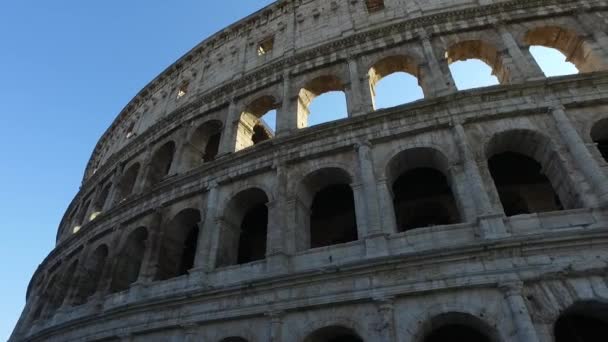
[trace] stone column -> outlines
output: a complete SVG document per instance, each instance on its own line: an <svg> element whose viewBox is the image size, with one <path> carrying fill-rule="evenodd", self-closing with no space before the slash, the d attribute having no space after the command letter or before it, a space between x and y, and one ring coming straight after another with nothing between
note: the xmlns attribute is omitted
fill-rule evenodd
<svg viewBox="0 0 608 342"><path fill-rule="evenodd" d="M158 261L161 243L164 233L161 224L163 215L161 209L156 209L148 218L147 222L148 236L145 245L145 249L140 268L140 272L136 284L144 284L153 281L158 269Z"/></svg>
<svg viewBox="0 0 608 342"><path fill-rule="evenodd" d="M366 202L365 194L363 190L363 185L360 183L351 183L350 185L353 192L356 220L358 240L367 238L368 233L368 218L365 201Z"/></svg>
<svg viewBox="0 0 608 342"><path fill-rule="evenodd" d="M283 317L284 312L280 311L273 311L266 314L270 320L269 342L281 342L283 341L282 337Z"/></svg>
<svg viewBox="0 0 608 342"><path fill-rule="evenodd" d="M397 341L396 327L394 313L394 298L390 297L387 298L383 297L375 299L378 309L380 325L378 328L378 332L382 337L382 341Z"/></svg>
<svg viewBox="0 0 608 342"><path fill-rule="evenodd" d="M520 48L512 34L504 24L498 22L494 24L503 42L507 49L508 53L512 59L514 66L518 69L519 73L523 78L523 80L530 80L541 79L545 77L543 72L533 57L529 52L528 48Z"/></svg>
<svg viewBox="0 0 608 342"><path fill-rule="evenodd" d="M380 212L378 196L374 172L374 167L371 152L371 147L369 142L363 142L355 146L357 151L359 168L359 175L361 180L362 190L365 197L363 204L366 216L365 223L367 226L366 230L367 234L365 237L366 241L366 253L371 256L388 255L386 237L381 228L380 219Z"/></svg>
<svg viewBox="0 0 608 342"><path fill-rule="evenodd" d="M118 264L121 251L116 248L123 248L120 242L125 227L122 225L113 230L114 236L109 246L112 246L103 268L99 283L96 290L97 290L90 301L95 301L99 302L110 292L114 273Z"/></svg>
<svg viewBox="0 0 608 342"><path fill-rule="evenodd" d="M189 142L186 138L182 138L182 141L176 141L177 147L175 151L168 175L169 176L173 175L178 174L183 171L183 155L185 150L188 146ZM187 132L182 136L187 138ZM186 130L185 126L182 126L182 130Z"/></svg>
<svg viewBox="0 0 608 342"><path fill-rule="evenodd" d="M577 166L582 172L593 188L599 200L599 205L603 207L608 205L608 178L591 153L565 113L565 108L561 105L556 105L551 108L551 114L555 122L559 132Z"/></svg>
<svg viewBox="0 0 608 342"><path fill-rule="evenodd" d="M387 178L382 178L377 180L376 185L379 201L380 212L383 232L387 234L391 234L397 232L398 230L394 208L393 199L390 190L390 186L387 182Z"/></svg>
<svg viewBox="0 0 608 342"><path fill-rule="evenodd" d="M424 84L423 88L428 89L432 96L441 96L456 92L457 91L454 82L450 73L443 70L449 70L446 64L442 69L439 59L438 60L431 42L429 33L421 29L418 33L420 38L426 61L428 75L421 75L425 79L422 83ZM440 62L446 63L444 58Z"/></svg>
<svg viewBox="0 0 608 342"><path fill-rule="evenodd" d="M204 220L199 227L199 233L197 243L197 249L194 264L194 268L207 272L211 271L214 267L217 248L217 245L214 245L214 238L218 233L219 226L217 223L217 203L219 194L218 191L218 184L215 182L211 182L208 186L208 192L206 202L207 207L206 207Z"/></svg>
<svg viewBox="0 0 608 342"><path fill-rule="evenodd" d="M235 152L236 144L236 137L238 128L238 124L240 120L240 115L237 104L234 98L229 101L228 113L224 127L224 131L220 139L219 152L219 156L226 155Z"/></svg>
<svg viewBox="0 0 608 342"><path fill-rule="evenodd" d="M538 342L539 340L523 297L522 294L523 283L520 281L508 281L499 284L499 288L503 292L506 302L509 307L515 327L516 327L517 341L526 342Z"/></svg>
<svg viewBox="0 0 608 342"><path fill-rule="evenodd" d="M480 171L474 155L470 148L464 128L459 122L453 127L454 137L459 148L466 177L468 188L475 204L476 211L479 218L480 235L485 238L498 238L508 235L506 228L502 219L502 211L492 207L490 199L487 190L484 185Z"/></svg>
<svg viewBox="0 0 608 342"><path fill-rule="evenodd" d="M286 234L284 234L286 227L286 212L287 214L286 199L287 177L284 164L276 167L276 180L277 196L276 200L268 203L268 223L267 246L267 255L269 271L282 273L287 272L288 264L288 257L286 253Z"/></svg>
<svg viewBox="0 0 608 342"><path fill-rule="evenodd" d="M371 112L374 110L370 91L368 86L367 89L362 84L359 72L358 61L356 57L348 57L348 64L351 88L351 96L349 99L353 112L349 116L354 116L363 115Z"/></svg>
<svg viewBox="0 0 608 342"><path fill-rule="evenodd" d="M282 102L281 107L277 110L276 125L277 129L276 136L279 137L288 134L292 131L297 130L297 101L293 101L291 89L292 84L291 79L290 70L285 70L283 73L283 83Z"/></svg>
<svg viewBox="0 0 608 342"><path fill-rule="evenodd" d="M134 194L139 194L143 193L146 189L147 184L147 180L150 170L151 159L152 157L150 148L145 156L141 164L140 169L138 173L138 177L135 182L132 190L131 194L127 195L127 197L131 196ZM127 170L123 170L123 172L125 171Z"/></svg>

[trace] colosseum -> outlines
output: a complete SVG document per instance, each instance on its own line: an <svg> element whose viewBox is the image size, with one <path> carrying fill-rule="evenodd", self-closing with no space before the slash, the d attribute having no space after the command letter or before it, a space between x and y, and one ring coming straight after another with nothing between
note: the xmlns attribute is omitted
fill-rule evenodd
<svg viewBox="0 0 608 342"><path fill-rule="evenodd" d="M27 289L27 303L9 341L80 341L339 342L354 341L587 342L608 340L608 71L608 0L280 0L209 37L164 71L134 97L99 140L84 173L82 185L59 224L55 248L38 267ZM420 100L385 109L375 108L375 86L381 79L398 71L414 76L425 96ZM458 91L449 65L469 58L485 61L499 81L499 85ZM335 90L345 93L348 118L309 126L309 106L315 97ZM580 73L547 78L530 51L531 45L559 49ZM271 129L260 117L276 109L276 129Z"/></svg>

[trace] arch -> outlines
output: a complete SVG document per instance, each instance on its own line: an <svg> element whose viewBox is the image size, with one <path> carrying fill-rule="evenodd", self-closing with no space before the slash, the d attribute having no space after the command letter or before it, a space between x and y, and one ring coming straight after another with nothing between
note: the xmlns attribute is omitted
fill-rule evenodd
<svg viewBox="0 0 608 342"><path fill-rule="evenodd" d="M94 220L97 216L101 214L106 204L112 185L112 183L107 183L102 189L93 203L93 207L92 208L91 213L89 216L89 220Z"/></svg>
<svg viewBox="0 0 608 342"><path fill-rule="evenodd" d="M299 250L326 246L358 240L357 224L353 191L351 187L352 179L351 175L343 169L335 167L326 167L309 173L300 183L297 190L298 203L297 214L303 226L299 229L298 248Z"/></svg>
<svg viewBox="0 0 608 342"><path fill-rule="evenodd" d="M249 188L238 193L230 199L224 211L221 222L222 228L219 250L216 263L218 267L238 264L242 264L264 259L266 254L266 246L268 219L268 209L267 205L269 201L267 194L259 188Z"/></svg>
<svg viewBox="0 0 608 342"><path fill-rule="evenodd" d="M447 312L435 316L423 323L421 333L417 340L421 342L435 342L448 340L478 342L500 342L499 333L491 326L476 316L467 313L459 312Z"/></svg>
<svg viewBox="0 0 608 342"><path fill-rule="evenodd" d="M321 328L315 331L305 338L303 342L363 342L363 340L357 333L357 332L350 328L338 325L334 325Z"/></svg>
<svg viewBox="0 0 608 342"><path fill-rule="evenodd" d="M605 69L603 62L583 36L571 29L557 26L540 26L527 31L524 37L524 43L529 46L534 45L542 46L556 49L566 56L567 61L573 63L580 72L588 72L597 71Z"/></svg>
<svg viewBox="0 0 608 342"><path fill-rule="evenodd" d="M310 105L315 99L321 95L332 92L345 92L345 85L337 76L331 75L321 75L307 82L299 91L298 97L297 118L297 128L304 128L309 126Z"/></svg>
<svg viewBox="0 0 608 342"><path fill-rule="evenodd" d="M147 171L146 188L150 188L159 183L168 175L172 165L174 157L175 149L175 143L172 141L168 141L155 151L152 157Z"/></svg>
<svg viewBox="0 0 608 342"><path fill-rule="evenodd" d="M200 125L193 133L190 138L182 155L183 163L186 169L191 169L204 163L213 161L217 157L223 126L222 122L218 120L211 120Z"/></svg>
<svg viewBox="0 0 608 342"><path fill-rule="evenodd" d="M279 105L274 97L267 95L265 95L249 103L241 114L237 128L236 141L236 151L249 147L270 139L274 136L274 130L262 119L266 114L279 108Z"/></svg>
<svg viewBox="0 0 608 342"><path fill-rule="evenodd" d="M122 248L120 253L117 257L117 263L112 278L112 282L110 288L111 292L120 292L128 289L131 284L138 280L140 269L142 264L148 238L148 230L144 227L139 227L129 233Z"/></svg>
<svg viewBox="0 0 608 342"><path fill-rule="evenodd" d="M50 294L48 303L47 304L47 309L49 314L53 313L60 307L61 307L65 300L69 290L73 286L74 286L73 282L76 272L78 264L78 260L74 260L66 270L65 268L62 275L58 277L58 281L53 283L54 284L54 288Z"/></svg>
<svg viewBox="0 0 608 342"><path fill-rule="evenodd" d="M418 63L408 56L402 55L393 55L391 56L385 57L375 63L368 71L369 83L371 93L373 108L377 109L376 98L377 93L376 91L376 87L382 79L390 75L401 72L414 77L425 94L428 92L422 88Z"/></svg>
<svg viewBox="0 0 608 342"><path fill-rule="evenodd" d="M452 45L447 49L445 54L448 64L450 65L456 62L463 62L472 59L476 59L481 61L491 68L491 74L496 77L499 84L506 84L510 82L510 76L507 68L504 67L503 60L500 52L491 44L480 40L465 40ZM484 84L483 86L493 85L491 84Z"/></svg>
<svg viewBox="0 0 608 342"><path fill-rule="evenodd" d="M201 221L201 215L198 209L184 209L177 214L171 221L167 223L163 230L162 242L160 250L156 279L160 280L164 280L187 274L190 269L194 266L194 260L196 253L199 230L199 224Z"/></svg>
<svg viewBox="0 0 608 342"><path fill-rule="evenodd" d="M101 243L87 259L84 265L84 271L79 276L78 288L75 294L74 303L76 305L82 304L97 291L102 275L104 269L106 265L107 259L109 252L107 245Z"/></svg>
<svg viewBox="0 0 608 342"><path fill-rule="evenodd" d="M593 125L591 129L590 136L592 140L595 144L601 155L606 162L608 162L608 118L605 118L598 121Z"/></svg>
<svg viewBox="0 0 608 342"><path fill-rule="evenodd" d="M54 293L56 290L59 276L55 273L50 277L48 282L45 287L40 296L40 300L32 316L32 321L44 318L49 315L43 315L45 312L54 311L53 307L56 306L52 303L55 297ZM47 310L47 307L51 307L51 310Z"/></svg>
<svg viewBox="0 0 608 342"><path fill-rule="evenodd" d="M486 156L488 160L488 165L506 215L514 215L529 212L537 212L576 208L581 206L576 190L569 180L569 175L550 139L538 132L524 129L514 129L495 134L486 145Z"/></svg>
<svg viewBox="0 0 608 342"><path fill-rule="evenodd" d="M555 322L553 331L556 342L567 342L571 341L584 342L600 342L605 340L608 335L608 304L603 302L595 301L585 301L575 303L563 312Z"/></svg>
<svg viewBox="0 0 608 342"><path fill-rule="evenodd" d="M140 163L135 163L129 167L123 174L118 185L116 199L116 203L120 203L133 193L135 183L138 177L140 168Z"/></svg>
<svg viewBox="0 0 608 342"><path fill-rule="evenodd" d="M391 186L391 190L398 231L404 231L424 227L436 225L453 224L461 221L457 205L451 185L448 160L440 151L429 147L418 147L398 152L388 163L386 167L387 180Z"/></svg>

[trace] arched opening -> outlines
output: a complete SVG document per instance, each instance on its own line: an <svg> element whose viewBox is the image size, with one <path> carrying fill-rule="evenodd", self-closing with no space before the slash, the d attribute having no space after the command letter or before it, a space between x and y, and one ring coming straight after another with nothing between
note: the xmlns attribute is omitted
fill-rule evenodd
<svg viewBox="0 0 608 342"><path fill-rule="evenodd" d="M250 103L241 114L237 131L236 151L249 147L270 139L274 137L276 126L276 111L278 104L272 96L263 96Z"/></svg>
<svg viewBox="0 0 608 342"><path fill-rule="evenodd" d="M317 77L306 84L299 92L298 99L297 122L298 128L304 128L348 117L346 105L346 99L344 86L341 80L334 76L326 75Z"/></svg>
<svg viewBox="0 0 608 342"><path fill-rule="evenodd" d="M64 272L58 282L54 282L55 287L52 292L52 296L50 298L47 309L51 314L57 310L63 303L70 287L74 285L73 282L74 278L77 268L78 264L78 260L74 260L70 265Z"/></svg>
<svg viewBox="0 0 608 342"><path fill-rule="evenodd" d="M143 227L139 227L129 234L118 257L118 259L111 283L111 292L118 292L126 290L137 280L139 276L147 241L148 237L148 233L147 229Z"/></svg>
<svg viewBox="0 0 608 342"><path fill-rule="evenodd" d="M597 54L593 50L589 43L581 36L574 31L556 26L545 26L535 28L527 32L524 38L524 43L530 46L542 46L556 49L566 56L566 61L570 62L575 65L579 72L587 72L598 71L604 69L604 64ZM543 64L541 60L537 60L539 64Z"/></svg>
<svg viewBox="0 0 608 342"><path fill-rule="evenodd" d="M374 109L387 108L410 102L424 98L423 90L420 85L420 78L418 65L410 58L406 56L391 56L378 61L368 72L370 87Z"/></svg>
<svg viewBox="0 0 608 342"><path fill-rule="evenodd" d="M203 124L196 129L185 148L183 156L185 168L190 169L196 167L204 163L212 161L217 157L222 129L222 123L216 119Z"/></svg>
<svg viewBox="0 0 608 342"><path fill-rule="evenodd" d="M109 183L104 186L99 194L93 203L93 208L90 215L89 214L89 219L90 221L94 220L97 216L101 214L105 206L109 193L113 184Z"/></svg>
<svg viewBox="0 0 608 342"><path fill-rule="evenodd" d="M91 297L97 290L108 256L108 247L105 245L99 245L86 261L84 267L84 271L79 278L79 287L74 299L74 304L79 305L85 303L89 297Z"/></svg>
<svg viewBox="0 0 608 342"><path fill-rule="evenodd" d="M139 174L140 164L136 163L131 166L124 172L118 185L116 200L115 199L116 203L120 203L133 193L135 183Z"/></svg>
<svg viewBox="0 0 608 342"><path fill-rule="evenodd" d="M387 176L390 181L397 227L399 231L406 231L416 228L457 223L461 221L459 212L447 174L448 164L447 158L437 150L430 148L415 148L403 151L393 157L387 166Z"/></svg>
<svg viewBox="0 0 608 342"><path fill-rule="evenodd" d="M501 202L507 215L514 215L526 213L578 208L583 206L580 196L569 173L555 148L551 139L536 131L521 129L513 129L496 134L491 138L486 147L486 155L488 159L488 168L493 179Z"/></svg>
<svg viewBox="0 0 608 342"><path fill-rule="evenodd" d="M86 215L90 206L91 202L90 200L87 200L84 204L80 209L80 211L77 216L74 229L74 233L78 232L82 226L88 222L87 219Z"/></svg>
<svg viewBox="0 0 608 342"><path fill-rule="evenodd" d="M530 46L529 50L532 55L543 72L547 77L560 76L564 75L577 74L578 70L574 64L568 61L566 56L563 53L556 49L542 46Z"/></svg>
<svg viewBox="0 0 608 342"><path fill-rule="evenodd" d="M505 152L492 156L488 161L489 169L495 184L506 215L508 216L538 212L561 210L563 207L549 180L543 173L541 164L535 160L522 154L511 152Z"/></svg>
<svg viewBox="0 0 608 342"><path fill-rule="evenodd" d="M498 341L497 332L483 321L476 317L469 314L461 313L444 313L433 318L428 322L424 326L423 342L463 341L472 342L494 342Z"/></svg>
<svg viewBox="0 0 608 342"><path fill-rule="evenodd" d="M268 207L267 209L268 198L264 191L256 188L252 188L241 192L231 199L228 204L225 211L222 222L223 226L222 233L221 246L217 260L217 267L239 264L242 264L264 259L266 256L266 248L268 217Z"/></svg>
<svg viewBox="0 0 608 342"><path fill-rule="evenodd" d="M54 309L52 308L57 306L53 304L54 294L56 290L58 281L58 274L53 274L50 278L44 290L40 296L40 300L32 316L32 321L44 318L43 315L45 311L50 314ZM51 310L46 310L47 306L51 306Z"/></svg>
<svg viewBox="0 0 608 342"><path fill-rule="evenodd" d="M554 326L555 342L601 342L605 341L608 334L608 304L597 302L585 302L581 303L577 303L560 315Z"/></svg>
<svg viewBox="0 0 608 342"><path fill-rule="evenodd" d="M342 169L336 168L326 168L316 171L305 177L300 186L299 193L301 207L298 216L302 218L306 227L302 227L309 233L302 236L299 249L316 248L354 241L358 239L357 224L353 191L350 185L352 181L350 175Z"/></svg>
<svg viewBox="0 0 608 342"><path fill-rule="evenodd" d="M603 158L608 163L608 119L603 119L594 124L591 130L591 137Z"/></svg>
<svg viewBox="0 0 608 342"><path fill-rule="evenodd" d="M176 215L165 227L164 231L158 264L158 272L155 279L164 280L187 274L190 269L194 266L194 260L196 253L199 229L199 224L201 221L201 216L198 210L192 209L185 209Z"/></svg>
<svg viewBox="0 0 608 342"><path fill-rule="evenodd" d="M509 82L509 76L507 68L504 67L501 55L493 46L480 40L469 40L454 44L448 48L445 55L448 63L455 83L459 90L490 86L500 84L505 84Z"/></svg>
<svg viewBox="0 0 608 342"><path fill-rule="evenodd" d="M314 332L303 341L305 342L363 342L363 339L352 329L340 326L333 326L320 329Z"/></svg>
<svg viewBox="0 0 608 342"><path fill-rule="evenodd" d="M149 188L161 182L168 174L170 170L173 160L175 149L175 144L173 141L169 141L159 148L154 154L151 160L149 167L146 186Z"/></svg>

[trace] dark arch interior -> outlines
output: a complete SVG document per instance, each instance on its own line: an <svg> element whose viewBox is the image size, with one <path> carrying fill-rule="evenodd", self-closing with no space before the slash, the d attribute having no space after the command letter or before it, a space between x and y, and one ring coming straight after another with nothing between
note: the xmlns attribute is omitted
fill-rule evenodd
<svg viewBox="0 0 608 342"><path fill-rule="evenodd" d="M105 266L108 254L108 249L104 244L103 246L98 247L86 261L83 273L79 282L80 287L75 298L75 304L78 305L83 303L96 292L99 282L101 279L102 273Z"/></svg>
<svg viewBox="0 0 608 342"><path fill-rule="evenodd" d="M489 169L495 184L506 215L508 216L538 212L553 211L564 209L548 178L543 174L541 164L533 159L522 154L511 152L504 152L493 156L489 160Z"/></svg>
<svg viewBox="0 0 608 342"><path fill-rule="evenodd" d="M604 119L594 125L591 132L591 137L593 141L597 144L597 147L605 161L608 161L608 119Z"/></svg>
<svg viewBox="0 0 608 342"><path fill-rule="evenodd" d="M124 173L119 184L118 195L115 202L119 202L123 200L127 197L132 194L134 187L139 171L139 164L134 164Z"/></svg>
<svg viewBox="0 0 608 342"><path fill-rule="evenodd" d="M318 330L306 339L305 342L364 342L355 332L350 329L338 326L334 327L329 327Z"/></svg>
<svg viewBox="0 0 608 342"><path fill-rule="evenodd" d="M148 173L147 184L148 186L152 186L158 183L166 176L167 176L170 170L175 150L175 144L172 142L168 142L158 149L153 156L150 165L150 169Z"/></svg>
<svg viewBox="0 0 608 342"><path fill-rule="evenodd" d="M431 331L424 340L424 342L441 342L450 341L483 342L491 342L491 339L479 331L469 326L458 324L447 324Z"/></svg>
<svg viewBox="0 0 608 342"><path fill-rule="evenodd" d="M242 264L264 259L266 252L267 222L268 224L268 210L266 204L258 204L247 212L244 217L241 224L241 232L239 242L237 261L238 264Z"/></svg>
<svg viewBox="0 0 608 342"><path fill-rule="evenodd" d="M202 220L198 210L191 209L187 209L182 211L171 220L164 229L163 241L161 246L156 279L160 280L164 280L187 274L194 264L194 260L196 253L199 230L198 224Z"/></svg>
<svg viewBox="0 0 608 342"><path fill-rule="evenodd" d="M555 342L601 342L606 341L608 334L608 305L597 303L586 303L578 306L576 304L573 310L569 310L565 313L561 315L554 325Z"/></svg>
<svg viewBox="0 0 608 342"><path fill-rule="evenodd" d="M330 185L317 192L314 198L311 206L310 227L310 234L311 248L333 245L357 240L357 228L353 193L351 187L347 184L340 184L336 185Z"/></svg>
<svg viewBox="0 0 608 342"><path fill-rule="evenodd" d="M417 168L404 172L393 184L393 191L395 212L398 228L401 232L416 228L438 225L452 224L460 221L459 215L452 192L447 179L443 173L431 168Z"/></svg>
<svg viewBox="0 0 608 342"><path fill-rule="evenodd" d="M209 162L214 160L217 156L219 150L219 146L221 138L221 132L217 132L209 137L207 144L205 148L203 159L204 162Z"/></svg>
<svg viewBox="0 0 608 342"><path fill-rule="evenodd" d="M148 236L147 230L144 228L139 228L130 234L124 247L121 253L118 257L119 258L112 281L111 288L112 293L126 290L133 283L138 279Z"/></svg>
<svg viewBox="0 0 608 342"><path fill-rule="evenodd" d="M260 120L260 122L256 124L253 128L253 133L252 138L251 138L254 145L270 139L272 138L272 133L271 133L269 128L267 128Z"/></svg>

